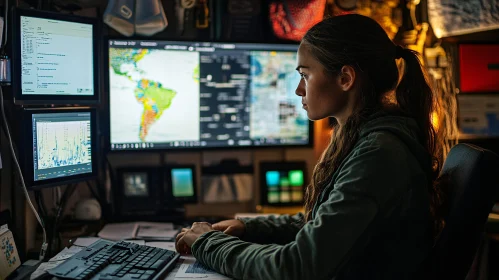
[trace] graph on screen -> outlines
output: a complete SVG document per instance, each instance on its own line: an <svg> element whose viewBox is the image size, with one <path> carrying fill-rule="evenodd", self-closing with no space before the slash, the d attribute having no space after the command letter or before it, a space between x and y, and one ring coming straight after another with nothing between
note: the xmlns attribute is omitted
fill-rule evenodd
<svg viewBox="0 0 499 280"><path fill-rule="evenodd" d="M87 163L91 162L90 133L90 121L71 121L69 122L41 122L36 124L38 146L38 169L43 169L67 166Z"/></svg>

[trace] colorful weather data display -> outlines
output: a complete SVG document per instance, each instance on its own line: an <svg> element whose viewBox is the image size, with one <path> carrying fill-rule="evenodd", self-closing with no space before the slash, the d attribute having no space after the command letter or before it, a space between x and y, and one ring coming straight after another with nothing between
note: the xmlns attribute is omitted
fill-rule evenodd
<svg viewBox="0 0 499 280"><path fill-rule="evenodd" d="M259 44L232 44L138 40L109 40L109 47L110 143L111 150L161 149L264 146L305 146L311 144L311 125L301 103L301 98L294 93L301 78L296 71L297 45Z"/></svg>
<svg viewBox="0 0 499 280"><path fill-rule="evenodd" d="M34 181L92 172L91 150L91 124L89 112L74 112L72 113L61 113L33 114L32 118L33 122L33 143L34 151L33 155L34 167Z"/></svg>

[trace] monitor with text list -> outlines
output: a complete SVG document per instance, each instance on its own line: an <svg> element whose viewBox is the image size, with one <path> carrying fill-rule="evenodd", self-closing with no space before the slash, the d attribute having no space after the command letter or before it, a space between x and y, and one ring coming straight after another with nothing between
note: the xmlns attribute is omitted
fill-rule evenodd
<svg viewBox="0 0 499 280"><path fill-rule="evenodd" d="M43 11L14 9L13 48L13 96L16 104L89 104L98 102L98 58L97 19L91 18Z"/></svg>
<svg viewBox="0 0 499 280"><path fill-rule="evenodd" d="M295 71L297 44L269 44L180 42L140 40L109 40L109 58L110 131L109 144L111 150L179 149L272 146L308 146L312 144L312 126L302 108L301 98L295 95L295 90L300 80L299 74Z"/></svg>

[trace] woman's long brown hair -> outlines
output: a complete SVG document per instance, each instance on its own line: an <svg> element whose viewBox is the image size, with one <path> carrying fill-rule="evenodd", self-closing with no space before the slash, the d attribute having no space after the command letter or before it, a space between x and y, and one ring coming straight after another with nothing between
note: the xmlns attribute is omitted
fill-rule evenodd
<svg viewBox="0 0 499 280"><path fill-rule="evenodd" d="M373 113L383 110L410 117L416 121L420 131L419 140L430 156L426 166L422 167L427 173L429 183L428 192L430 196L431 212L434 216L435 224L440 224L441 217L437 217L441 194L439 184L434 184L440 169L439 159L440 151L440 142L431 121L432 115L436 101L426 73L422 67L417 53L408 49L397 48L377 22L365 16L353 14L333 17L324 20L316 25L307 32L302 41L313 57L319 61L324 67L326 72L333 78L342 66L347 65L353 66L362 84L362 91L353 114L349 118L343 126L334 125L331 140L314 169L311 182L306 190L305 209L306 222L312 219L312 210L322 190L329 184L333 174L352 150L358 139L361 127ZM396 62L396 58L402 58L403 64L401 76ZM391 104L386 100L392 100Z"/></svg>

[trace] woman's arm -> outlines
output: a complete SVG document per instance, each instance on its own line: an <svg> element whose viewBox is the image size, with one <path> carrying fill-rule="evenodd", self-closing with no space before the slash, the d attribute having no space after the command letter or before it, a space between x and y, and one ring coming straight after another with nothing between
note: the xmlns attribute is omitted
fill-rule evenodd
<svg viewBox="0 0 499 280"><path fill-rule="evenodd" d="M294 241L286 245L261 245L249 243L216 231L205 233L192 244L192 252L198 260L215 270L229 276L239 279L331 279L339 270L352 254L356 254L364 248L372 231L376 226L376 218L381 206L402 195L406 191L410 177L407 152L398 149L399 145L385 147L373 146L366 143L354 151L340 171L333 190L329 194L328 200L320 206L314 220L307 223L298 233Z"/></svg>
<svg viewBox="0 0 499 280"><path fill-rule="evenodd" d="M245 241L263 244L279 244L283 245L293 241L297 234L304 224L304 217L302 213L297 214L292 216L288 215L275 216L251 218L243 218L239 219L245 224L245 232L241 239Z"/></svg>

